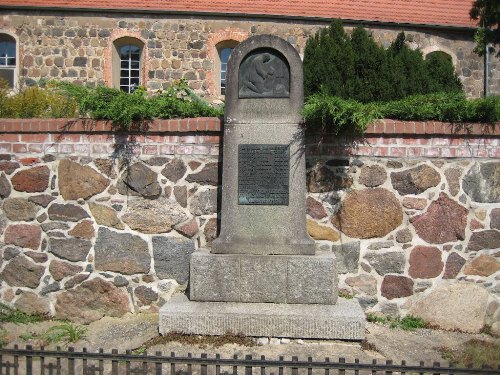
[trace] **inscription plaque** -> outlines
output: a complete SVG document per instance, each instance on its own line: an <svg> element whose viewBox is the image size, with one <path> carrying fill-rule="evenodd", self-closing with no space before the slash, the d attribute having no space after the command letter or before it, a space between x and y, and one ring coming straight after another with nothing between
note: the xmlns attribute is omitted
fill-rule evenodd
<svg viewBox="0 0 500 375"><path fill-rule="evenodd" d="M241 205L289 205L289 171L290 149L288 145L270 144L240 144L238 147L238 203Z"/></svg>
<svg viewBox="0 0 500 375"><path fill-rule="evenodd" d="M290 74L288 65L282 56L276 51L272 49L257 49L246 56L241 63L239 70L239 98L288 98L290 95Z"/></svg>

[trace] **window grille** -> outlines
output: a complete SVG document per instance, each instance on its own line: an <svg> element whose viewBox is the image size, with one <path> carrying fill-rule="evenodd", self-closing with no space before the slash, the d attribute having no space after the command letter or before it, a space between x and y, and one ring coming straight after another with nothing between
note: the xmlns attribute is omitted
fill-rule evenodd
<svg viewBox="0 0 500 375"><path fill-rule="evenodd" d="M234 48L222 48L220 52L221 67L220 74L220 79L221 95L225 95L225 85L226 79L227 65L230 54L233 49Z"/></svg>
<svg viewBox="0 0 500 375"><path fill-rule="evenodd" d="M14 87L14 83L16 66L16 43L9 37L4 35L0 35L0 79L7 81L9 87L12 88Z"/></svg>
<svg viewBox="0 0 500 375"><path fill-rule="evenodd" d="M134 45L125 45L120 47L119 51L120 59L120 90L129 93L133 92L140 84L140 66L141 64L140 59L141 51L139 47Z"/></svg>

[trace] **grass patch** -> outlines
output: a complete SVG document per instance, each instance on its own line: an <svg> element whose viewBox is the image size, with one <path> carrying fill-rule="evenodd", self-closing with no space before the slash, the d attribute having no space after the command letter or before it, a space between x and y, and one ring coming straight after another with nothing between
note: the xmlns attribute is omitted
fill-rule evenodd
<svg viewBox="0 0 500 375"><path fill-rule="evenodd" d="M374 314L369 313L367 316L367 321L370 322L377 323L390 326L390 328L400 328L404 330L414 330L424 328L433 328L426 322L422 318L410 315L400 318L399 317L395 318Z"/></svg>
<svg viewBox="0 0 500 375"><path fill-rule="evenodd" d="M66 343L74 343L85 338L86 336L87 328L80 326L74 324L70 322L66 322L55 326L51 327L45 334L44 336L48 343L54 343L62 342Z"/></svg>
<svg viewBox="0 0 500 375"><path fill-rule="evenodd" d="M395 328L398 327L404 330L412 330L424 328L429 328L428 324L421 318L409 315L401 319L397 318L391 321L391 325L390 323L391 328Z"/></svg>
<svg viewBox="0 0 500 375"><path fill-rule="evenodd" d="M387 324L389 322L389 318L384 316L368 313L367 316L367 321L370 322L383 324Z"/></svg>
<svg viewBox="0 0 500 375"><path fill-rule="evenodd" d="M48 316L40 314L29 314L22 311L16 308L0 302L0 322L6 323L23 324L33 323L43 321L48 319Z"/></svg>
<svg viewBox="0 0 500 375"><path fill-rule="evenodd" d="M27 332L20 334L18 337L24 341L29 341L33 340L38 337L37 336L35 333L31 332Z"/></svg>
<svg viewBox="0 0 500 375"><path fill-rule="evenodd" d="M470 367L479 368L485 365L486 366L496 369L500 364L500 343L476 339L472 339L463 344L463 346L460 350L454 351L445 347L435 348L442 356L446 360L450 361L450 364L457 367Z"/></svg>
<svg viewBox="0 0 500 375"><path fill-rule="evenodd" d="M2 327L0 327L0 347L2 347L8 344L8 332Z"/></svg>
<svg viewBox="0 0 500 375"><path fill-rule="evenodd" d="M192 335L173 331L162 336L158 336L145 342L140 348L135 349L136 352L142 348L146 349L152 346L165 344L171 342L176 342L189 345L195 345L201 348L205 348L209 346L216 348L220 347L226 344L235 344L248 347L252 347L256 345L254 340L252 338L248 337L241 333L236 334L228 332L220 336L208 336Z"/></svg>
<svg viewBox="0 0 500 375"><path fill-rule="evenodd" d="M354 296L344 291L341 290L338 292L338 296L341 298L349 299L353 299L354 297Z"/></svg>

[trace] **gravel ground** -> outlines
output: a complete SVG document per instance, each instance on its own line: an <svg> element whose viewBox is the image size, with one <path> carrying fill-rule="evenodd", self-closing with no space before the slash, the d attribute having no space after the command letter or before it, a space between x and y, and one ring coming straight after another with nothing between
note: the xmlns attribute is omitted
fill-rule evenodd
<svg viewBox="0 0 500 375"><path fill-rule="evenodd" d="M254 358L264 356L268 359L277 359L283 355L287 360L294 356L306 360L308 356L320 361L328 356L332 362L344 357L348 362L358 358L362 362L370 362L374 359L379 361L389 359L399 362L404 359L409 363L424 361L429 364L435 361L446 363L442 358L437 348L442 347L457 349L465 342L473 338L491 340L495 339L482 334L469 334L426 329L420 329L413 331L404 331L400 329L392 329L381 324L368 323L365 342L310 340L295 340L272 338L261 338L254 340L255 346L246 346L236 343L229 343L216 347L210 343L210 339L200 339L201 343L178 342L154 343L158 338L158 314L129 314L121 318L104 318L87 326L86 338L72 345L78 351L84 347L91 352L103 348L107 353L112 349L117 349L121 352L128 350L136 350L149 341L148 354L160 351L164 354L175 352L176 356L185 356L190 352L194 357L206 352L213 357L217 352L223 359L237 355L241 358L251 354ZM34 324L18 325L9 323L2 326L8 331L9 347L17 343L21 348L28 344L36 346L46 344L47 349L52 349L61 344L47 344L42 340L43 332L61 322L43 322ZM27 338L31 335L32 339Z"/></svg>

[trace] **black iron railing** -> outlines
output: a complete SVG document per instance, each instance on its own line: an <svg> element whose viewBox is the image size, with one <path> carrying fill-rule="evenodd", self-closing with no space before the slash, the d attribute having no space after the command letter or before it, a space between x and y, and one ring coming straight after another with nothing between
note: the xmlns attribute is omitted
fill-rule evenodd
<svg viewBox="0 0 500 375"><path fill-rule="evenodd" d="M17 346L13 348L0 348L0 375L32 375L37 374L46 375L106 375L144 375L148 374L161 375L239 375L283 375L377 374L500 374L500 368L456 368L448 366L443 367L437 362L427 366L423 361L418 365L407 364L403 360L400 365L388 360L381 364L375 360L371 363L362 363L357 359L349 363L343 358L333 361L327 358L321 361L315 361L310 357L305 360L300 360L294 356L288 361L281 355L278 360L267 359L263 356L254 359L250 354L240 359L236 354L231 358L223 358L218 354L209 357L208 354L202 354L198 357L194 357L190 354L184 357L178 357L172 352L169 356L156 351L154 355L146 353L134 354L130 351L120 355L115 348L108 354L102 348L97 352L89 352L84 348L80 353L71 348L64 351L59 348L54 351L40 349L36 350L29 346L20 350Z"/></svg>

